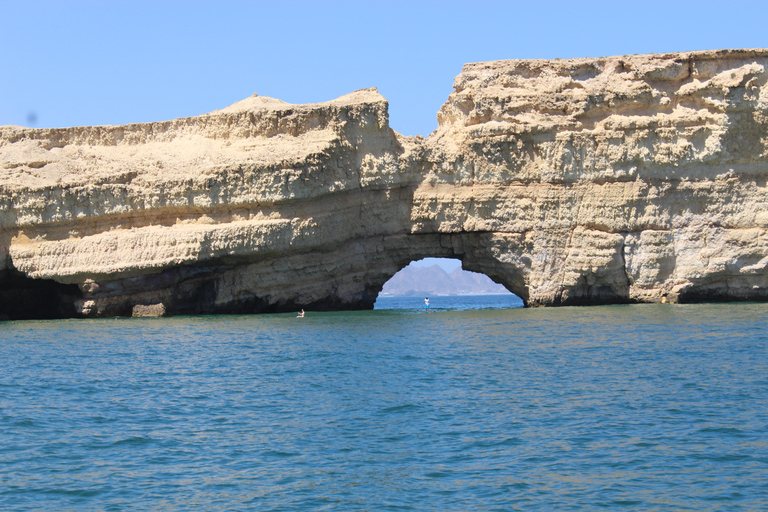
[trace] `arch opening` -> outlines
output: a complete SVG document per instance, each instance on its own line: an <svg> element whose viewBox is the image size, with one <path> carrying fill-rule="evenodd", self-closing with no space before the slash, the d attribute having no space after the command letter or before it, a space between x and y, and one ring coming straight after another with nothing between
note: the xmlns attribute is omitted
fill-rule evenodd
<svg viewBox="0 0 768 512"><path fill-rule="evenodd" d="M485 274L463 269L461 260L450 258L423 258L418 260L413 260L392 276L383 286L374 304L374 310L424 308L424 298L429 298L431 309L450 309L454 310L473 309L504 309L525 307L523 299L513 293L502 284L495 282Z"/></svg>

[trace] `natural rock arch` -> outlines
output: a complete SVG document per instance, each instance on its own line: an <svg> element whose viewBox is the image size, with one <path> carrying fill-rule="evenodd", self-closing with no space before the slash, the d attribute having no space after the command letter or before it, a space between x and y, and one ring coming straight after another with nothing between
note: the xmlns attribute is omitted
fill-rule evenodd
<svg viewBox="0 0 768 512"><path fill-rule="evenodd" d="M494 257L491 251L486 248L477 234L458 233L454 234L410 235L401 242L392 244L393 248L389 252L385 249L382 253L389 253L386 265L377 265L380 271L375 273L376 279L370 287L377 297L383 286L398 272L412 262L427 258L445 258L459 260L464 270L484 274L497 283L501 284L509 291L522 299L526 304L529 294L524 277L526 269L517 267L512 263L506 263Z"/></svg>
<svg viewBox="0 0 768 512"><path fill-rule="evenodd" d="M466 269L486 274L523 299L527 306L713 300L766 300L768 296L768 92L768 50L726 50L709 52L546 61L511 60L465 65L448 100L438 114L439 128L428 138L400 136L388 127L387 101L371 88L323 104L297 105L255 96L208 115L157 123L54 129L0 128L0 296L0 315L12 315L10 285L24 288L25 279L43 279L66 287L56 295L75 316L129 315L135 306L162 304L168 314L265 312L304 309L371 308L382 285L407 261L424 257L457 257Z"/></svg>

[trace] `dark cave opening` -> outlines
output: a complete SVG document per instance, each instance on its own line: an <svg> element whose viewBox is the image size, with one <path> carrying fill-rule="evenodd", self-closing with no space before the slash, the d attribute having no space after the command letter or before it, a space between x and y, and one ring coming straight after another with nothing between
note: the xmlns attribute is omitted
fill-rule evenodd
<svg viewBox="0 0 768 512"><path fill-rule="evenodd" d="M0 270L0 320L62 319L76 317L75 301L82 298L82 293L77 285L59 283L53 280L33 279L13 269Z"/></svg>

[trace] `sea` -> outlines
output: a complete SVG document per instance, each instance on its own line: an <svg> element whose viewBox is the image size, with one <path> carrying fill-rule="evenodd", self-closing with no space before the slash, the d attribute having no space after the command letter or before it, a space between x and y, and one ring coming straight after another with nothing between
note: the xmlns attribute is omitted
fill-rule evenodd
<svg viewBox="0 0 768 512"><path fill-rule="evenodd" d="M422 298L381 297L372 311L261 315L0 322L0 510L5 511L509 511L631 510L768 511L768 304L633 305L525 309L514 295L494 296L430 297L431 309L426 313Z"/></svg>

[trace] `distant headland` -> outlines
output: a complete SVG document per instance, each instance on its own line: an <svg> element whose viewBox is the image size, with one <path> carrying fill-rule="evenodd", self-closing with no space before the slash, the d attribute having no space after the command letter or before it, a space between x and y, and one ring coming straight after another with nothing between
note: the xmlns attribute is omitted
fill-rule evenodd
<svg viewBox="0 0 768 512"><path fill-rule="evenodd" d="M35 318L127 316L155 312L166 314L241 313L371 308L384 283L409 262L427 257L459 258L466 270L483 273L523 299L527 307L583 304L768 300L768 49L750 49L554 60L508 60L465 65L438 117L439 128L427 138L401 136L388 126L388 102L374 89L360 90L326 103L295 105L255 95L224 109L192 118L132 125L40 129L0 126L0 318Z"/></svg>

